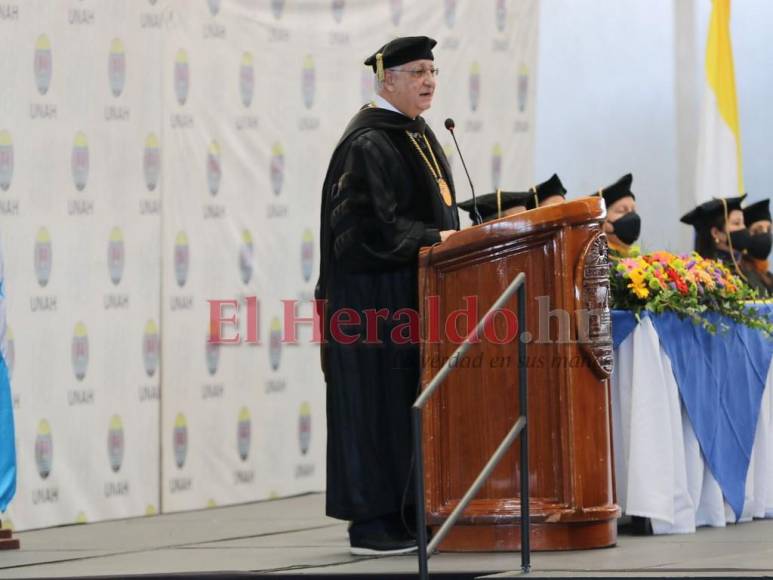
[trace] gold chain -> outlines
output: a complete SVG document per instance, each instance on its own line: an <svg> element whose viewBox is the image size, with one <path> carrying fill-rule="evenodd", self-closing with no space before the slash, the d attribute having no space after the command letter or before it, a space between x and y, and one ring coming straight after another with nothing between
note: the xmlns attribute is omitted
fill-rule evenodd
<svg viewBox="0 0 773 580"><path fill-rule="evenodd" d="M442 179L442 172L432 149L426 136L427 135L422 135L432 157L434 163L434 167L424 152L419 145L419 144L410 132L406 131L406 133L413 144L426 164L435 180L439 180Z"/></svg>

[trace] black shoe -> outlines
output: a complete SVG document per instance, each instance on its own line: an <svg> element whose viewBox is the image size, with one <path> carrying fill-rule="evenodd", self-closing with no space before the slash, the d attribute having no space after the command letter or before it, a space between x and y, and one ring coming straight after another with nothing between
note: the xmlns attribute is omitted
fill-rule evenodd
<svg viewBox="0 0 773 580"><path fill-rule="evenodd" d="M350 550L353 555L393 555L410 553L417 550L417 544L415 539L404 534L396 533L391 521L387 518L381 518L362 522L355 522L349 527Z"/></svg>
<svg viewBox="0 0 773 580"><path fill-rule="evenodd" d="M631 531L633 535L640 536L648 536L653 535L653 531L650 518L648 518L637 516L632 516L631 521Z"/></svg>

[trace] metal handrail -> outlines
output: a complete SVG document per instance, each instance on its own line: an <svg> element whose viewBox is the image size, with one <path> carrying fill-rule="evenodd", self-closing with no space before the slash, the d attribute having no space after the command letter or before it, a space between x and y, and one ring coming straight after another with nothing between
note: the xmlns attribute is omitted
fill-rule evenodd
<svg viewBox="0 0 773 580"><path fill-rule="evenodd" d="M521 506L521 570L526 573L530 570L528 449L526 344L524 339L519 340L518 358L519 362L519 406L520 414L516 422L462 498L427 546L423 452L422 445L422 410L437 389L455 367L452 361L460 359L481 334L493 313L501 309L517 290L518 294L517 316L520 328L525 328L525 273L519 273L486 313L474 329L459 346L414 403L412 409L414 452L416 460L415 480L417 536L420 579L428 579L428 559L445 537L517 438L521 434L520 464Z"/></svg>

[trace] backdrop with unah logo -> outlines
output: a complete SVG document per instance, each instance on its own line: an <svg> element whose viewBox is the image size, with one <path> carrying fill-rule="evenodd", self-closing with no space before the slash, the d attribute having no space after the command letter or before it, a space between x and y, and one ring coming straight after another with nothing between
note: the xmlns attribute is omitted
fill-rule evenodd
<svg viewBox="0 0 773 580"><path fill-rule="evenodd" d="M5 252L5 289L8 324L4 353L11 373L19 486L3 522L21 529L237 503L325 489L325 389L309 324L299 324L297 344L283 343L284 311L298 301L297 317L308 317L318 266L319 198L327 161L347 121L373 94L373 74L361 62L385 42L398 35L427 34L437 39L436 65L440 70L434 106L427 116L452 160L459 199L469 198L467 182L442 120L452 116L479 194L496 188L525 189L532 185L537 19L536 0L384 2L269 0L144 0L135 2L7 0L0 4L0 79L0 236ZM240 344L210 346L209 299L237 301L223 313L238 316L239 326L225 325L224 335L240 334Z"/></svg>

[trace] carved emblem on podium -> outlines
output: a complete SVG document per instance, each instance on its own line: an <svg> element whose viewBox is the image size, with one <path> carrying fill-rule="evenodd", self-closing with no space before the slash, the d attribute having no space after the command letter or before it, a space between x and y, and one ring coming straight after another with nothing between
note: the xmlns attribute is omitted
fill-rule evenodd
<svg viewBox="0 0 773 580"><path fill-rule="evenodd" d="M606 235L600 232L584 248L577 267L576 277L577 283L581 285L578 289L577 326L578 338L582 351L588 358L597 374L604 379L609 378L613 367L613 347L611 331L611 315L609 305L610 286L609 279L610 268Z"/></svg>

